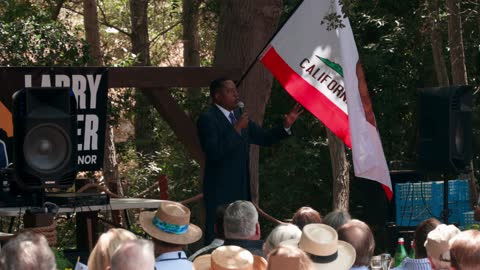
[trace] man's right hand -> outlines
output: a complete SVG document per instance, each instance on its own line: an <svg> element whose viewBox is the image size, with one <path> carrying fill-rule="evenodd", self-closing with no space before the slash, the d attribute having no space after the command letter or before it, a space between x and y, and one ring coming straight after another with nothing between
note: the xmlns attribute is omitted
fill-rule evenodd
<svg viewBox="0 0 480 270"><path fill-rule="evenodd" d="M248 126L248 120L249 122L248 114L245 112L244 111L238 120L235 124L234 127L236 131L240 134L241 134L241 130L247 128Z"/></svg>

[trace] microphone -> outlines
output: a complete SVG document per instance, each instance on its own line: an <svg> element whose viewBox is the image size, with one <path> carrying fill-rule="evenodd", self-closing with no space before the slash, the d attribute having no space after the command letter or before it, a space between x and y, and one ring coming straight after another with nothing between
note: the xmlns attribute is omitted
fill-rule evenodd
<svg viewBox="0 0 480 270"><path fill-rule="evenodd" d="M240 114L243 114L245 104L244 106L244 103L241 101L240 100L237 104L237 106L239 109Z"/></svg>

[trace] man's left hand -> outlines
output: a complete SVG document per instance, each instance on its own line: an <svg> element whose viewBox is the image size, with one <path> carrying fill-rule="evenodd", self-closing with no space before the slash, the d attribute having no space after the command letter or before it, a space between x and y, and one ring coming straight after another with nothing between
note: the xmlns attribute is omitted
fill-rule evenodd
<svg viewBox="0 0 480 270"><path fill-rule="evenodd" d="M299 103L296 103L294 107L289 113L284 115L284 119L283 124L284 128L290 128L297 119L300 114L303 113L304 110L303 109Z"/></svg>

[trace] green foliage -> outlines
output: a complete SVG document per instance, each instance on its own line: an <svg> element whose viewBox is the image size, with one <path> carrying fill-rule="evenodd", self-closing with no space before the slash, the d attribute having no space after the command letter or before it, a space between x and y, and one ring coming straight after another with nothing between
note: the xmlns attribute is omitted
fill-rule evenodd
<svg viewBox="0 0 480 270"><path fill-rule="evenodd" d="M465 226L464 230L480 230L480 224L471 224L466 226Z"/></svg>
<svg viewBox="0 0 480 270"><path fill-rule="evenodd" d="M71 262L66 258L62 250L60 249L53 249L54 254L55 256L57 267L57 269L61 269L62 270L68 268L73 268L73 266Z"/></svg>
<svg viewBox="0 0 480 270"><path fill-rule="evenodd" d="M431 78L432 73L425 70L425 66L431 65L431 58L430 45L419 30L423 22L418 15L419 1L413 1L401 2L397 1L384 1L375 3L357 2L355 7L358 11L350 19L362 63L364 67L372 101L387 160L415 160L416 126L416 102L417 88L424 86L425 78Z"/></svg>
<svg viewBox="0 0 480 270"><path fill-rule="evenodd" d="M331 166L325 128L317 119L307 112L304 112L292 128L294 135L277 145L260 149L260 169L259 173L260 183L260 207L274 217L281 220L290 219L298 208L308 205L320 211L323 215L331 210L332 192L332 181ZM263 127L269 127L278 126L281 122L281 116L292 108L295 103L285 90L276 82L272 91L270 102L267 107ZM267 222L262 222L262 230L267 233L274 224Z"/></svg>
<svg viewBox="0 0 480 270"><path fill-rule="evenodd" d="M65 27L62 23L50 20L47 13L43 12L36 6L29 4L15 4L15 1L7 1L4 3L0 4L0 10L6 10L0 18L0 65L7 66L39 66L84 65L88 60L88 48L83 41L72 34L72 30Z"/></svg>
<svg viewBox="0 0 480 270"><path fill-rule="evenodd" d="M136 152L132 141L120 144L117 144L121 164L121 174L128 186L125 191L127 196L135 196L157 181L160 175L166 175L169 180L169 194L172 200L183 200L199 193L199 185L198 164L191 160L183 146L176 138L166 123L157 116L155 120L155 138L151 138L155 141L157 151L155 151L151 154L145 155ZM159 198L158 188L146 196L150 198Z"/></svg>

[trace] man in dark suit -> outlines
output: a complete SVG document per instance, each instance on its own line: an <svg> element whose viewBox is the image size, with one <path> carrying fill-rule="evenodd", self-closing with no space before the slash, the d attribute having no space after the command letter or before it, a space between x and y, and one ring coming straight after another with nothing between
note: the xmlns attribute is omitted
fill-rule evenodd
<svg viewBox="0 0 480 270"><path fill-rule="evenodd" d="M239 98L235 83L231 80L223 78L212 81L210 88L210 93L213 103L209 110L200 116L197 125L201 145L206 157L206 163L203 184L203 192L206 205L206 218L205 243L209 243L213 238L213 228L215 221L215 215L216 207L239 200L251 200L249 176L249 144L268 146L274 144L291 134L290 127L304 110L297 103L292 111L284 116L283 126L268 130L261 128L254 122L250 120L247 113L237 109Z"/></svg>

